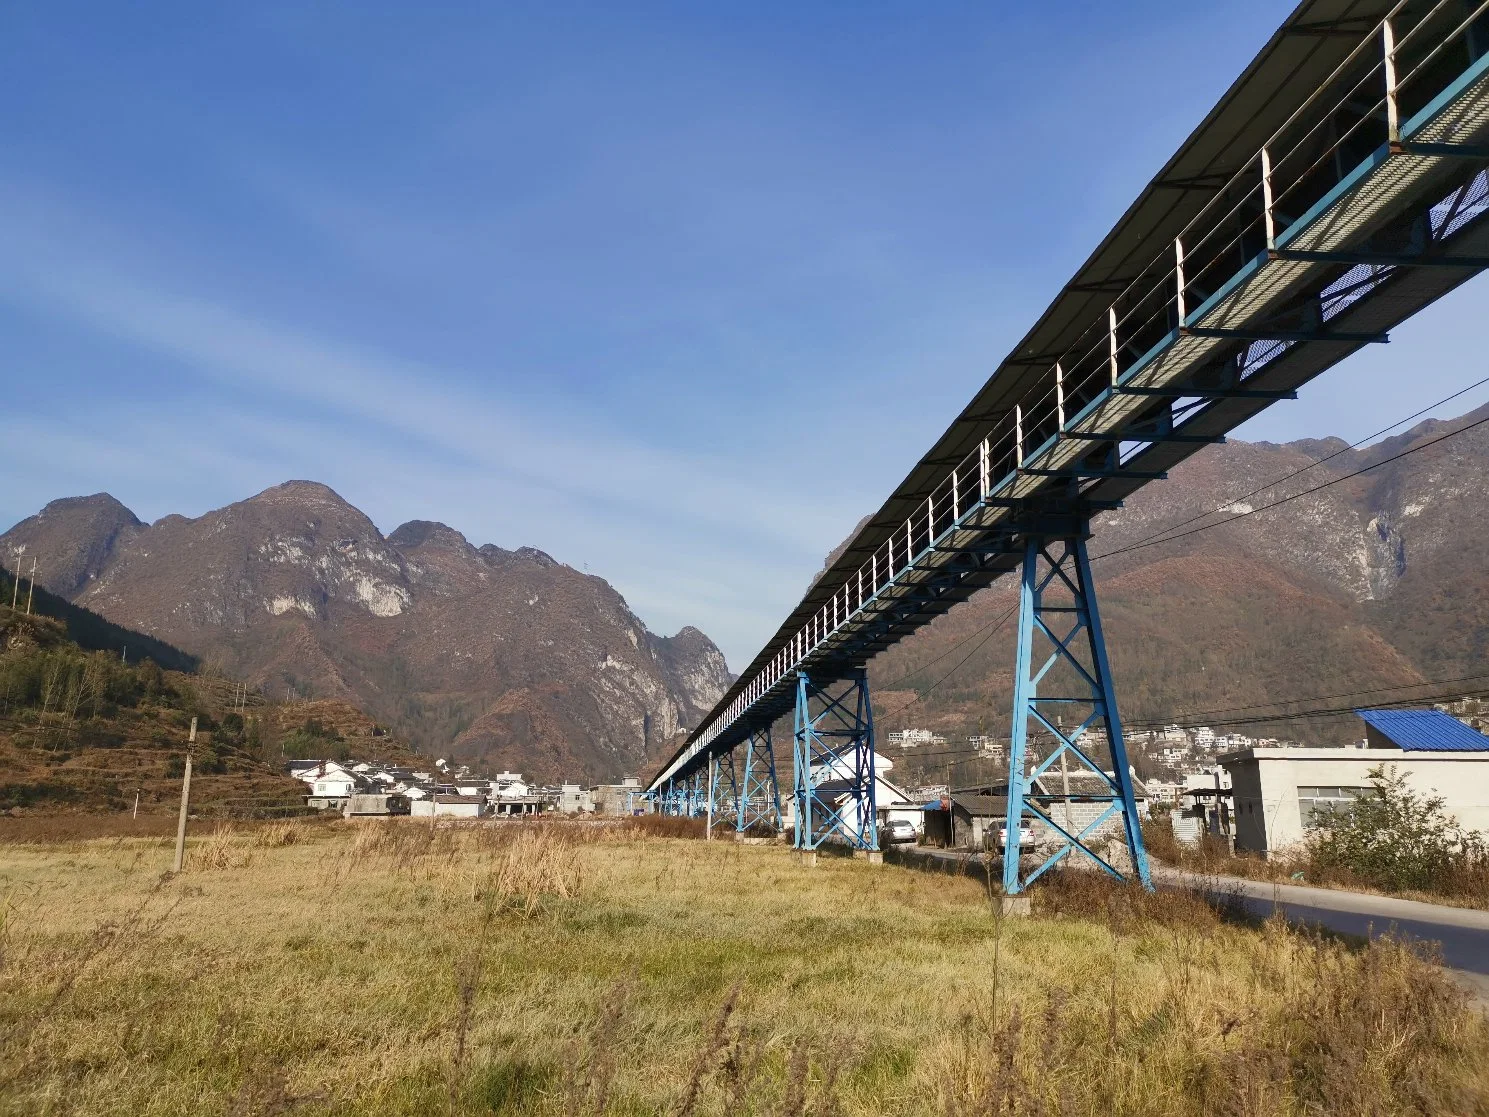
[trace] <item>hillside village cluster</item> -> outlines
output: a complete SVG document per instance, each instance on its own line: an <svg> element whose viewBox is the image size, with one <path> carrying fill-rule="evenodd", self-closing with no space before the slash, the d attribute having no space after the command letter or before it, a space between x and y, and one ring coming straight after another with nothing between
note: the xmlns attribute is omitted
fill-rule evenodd
<svg viewBox="0 0 1489 1117"><path fill-rule="evenodd" d="M1187 799L1192 808L1195 789L1211 788L1218 769L1217 758L1224 754L1254 748L1301 748L1299 741L1271 738L1254 738L1240 733L1218 733L1208 725L1189 728L1173 725L1156 730L1129 730L1124 735L1129 754L1146 758L1158 774L1144 781L1150 802L1180 806ZM904 752L908 760L915 748L941 748L951 743L946 736L924 728L910 728L887 733L888 746ZM966 737L966 756L1000 764L1007 761L1008 739L978 734ZM1106 747L1105 731L1094 727L1083 734L1083 741L1099 751ZM1030 744L1036 754L1041 751L1038 741ZM1229 778L1221 775L1225 787Z"/></svg>
<svg viewBox="0 0 1489 1117"><path fill-rule="evenodd" d="M1358 710L1366 736L1350 749L1304 748L1294 743L1174 726L1133 736L1134 751L1147 757L1151 776L1145 780L1132 773L1135 806L1140 816L1165 815L1179 841L1196 843L1206 832L1234 847L1270 855L1297 843L1324 816L1370 793L1371 773L1387 762L1423 793L1439 795L1462 827L1489 831L1489 736L1484 735L1482 710L1449 708ZM420 769L359 761L291 761L289 773L306 783L306 805L352 817L409 816L478 819L563 815L629 816L655 810L636 776L612 784L535 786L509 770L488 778L442 760ZM891 773L896 761L882 752L874 757L873 809L885 838L983 850L1012 839L1006 832L1008 775L971 785L900 785ZM1117 823L1107 815L1110 783L1078 765L1063 763L1038 775L1030 789L1058 824L1104 839ZM908 729L887 735L906 760L922 747L947 743L930 730ZM794 828L795 795L782 787L775 806L782 829ZM969 742L979 755L994 761L1006 759L1006 744L983 736ZM845 816L861 808L848 790L827 795L829 807ZM1041 823L1018 837L1021 847L1056 837ZM736 813L721 796L714 805L716 824L734 826ZM1032 764L1037 758L1051 742L1030 741ZM703 814L703 796L692 807Z"/></svg>
<svg viewBox="0 0 1489 1117"><path fill-rule="evenodd" d="M627 776L618 783L585 787L571 782L549 787L530 784L519 774L503 770L494 777L475 776L467 766L455 766L442 759L423 769L361 761L309 760L290 761L288 773L306 784L308 807L339 811L347 817L405 816L458 818L515 818L553 812L570 815L589 814L620 816L643 812L645 805L639 778Z"/></svg>

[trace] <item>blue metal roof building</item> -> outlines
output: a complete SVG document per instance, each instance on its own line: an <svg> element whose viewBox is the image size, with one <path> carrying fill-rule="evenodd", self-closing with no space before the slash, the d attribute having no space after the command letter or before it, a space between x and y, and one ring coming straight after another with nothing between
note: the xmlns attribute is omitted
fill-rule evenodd
<svg viewBox="0 0 1489 1117"><path fill-rule="evenodd" d="M1440 710L1428 708L1411 709L1364 709L1354 711L1367 725L1367 739L1371 748L1398 748L1410 752L1426 751L1439 752L1489 752L1489 737Z"/></svg>

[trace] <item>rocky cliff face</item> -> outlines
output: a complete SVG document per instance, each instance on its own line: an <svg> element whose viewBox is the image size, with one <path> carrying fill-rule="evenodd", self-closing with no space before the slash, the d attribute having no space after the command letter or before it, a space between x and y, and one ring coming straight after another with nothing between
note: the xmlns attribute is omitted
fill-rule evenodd
<svg viewBox="0 0 1489 1117"><path fill-rule="evenodd" d="M723 657L705 635L689 627L671 638L652 635L605 580L575 571L536 549L477 548L445 524L413 520L384 538L368 518L325 486L297 480L195 519L169 516L147 528L108 495L57 501L0 537L0 555L10 564L37 556L40 582L117 622L169 640L269 689L355 701L429 750L495 765L519 766L538 779L612 777L640 767L710 707L729 682Z"/></svg>

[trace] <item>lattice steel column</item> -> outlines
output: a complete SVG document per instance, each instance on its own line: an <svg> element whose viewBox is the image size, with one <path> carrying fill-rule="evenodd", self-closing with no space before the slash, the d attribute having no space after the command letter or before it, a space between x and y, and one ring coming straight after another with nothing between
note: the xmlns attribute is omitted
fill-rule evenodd
<svg viewBox="0 0 1489 1117"><path fill-rule="evenodd" d="M1116 816L1126 845L1131 871L1146 889L1152 887L1135 804L1133 784L1115 698L1083 533L1073 538L1030 538L1026 543L1021 580L1004 864L1004 891L1016 894L1075 849L1112 875L1123 880L1125 873L1088 845ZM1033 784L1063 757L1099 777L1100 792L1078 796L1083 804L1098 804L1097 817L1079 829L1067 812L1057 824L1048 806L1066 796L1038 792ZM1028 815L1039 820L1060 839L1060 846L1027 875L1021 873L1020 857L1006 853L1018 849L1020 824ZM1030 724L1052 738L1053 750L1032 771L1026 771ZM1094 757L1089 730L1105 730L1112 767L1108 773ZM1071 692L1040 696L1040 684L1058 664L1057 680ZM1056 717L1044 709L1054 706L1081 719L1071 730L1063 727L1069 716ZM1045 658L1035 670L1036 639Z"/></svg>
<svg viewBox="0 0 1489 1117"><path fill-rule="evenodd" d="M743 760L744 770L736 805L737 831L742 833L757 823L766 823L779 832L783 824L783 815L770 726L752 730L746 743Z"/></svg>
<svg viewBox="0 0 1489 1117"><path fill-rule="evenodd" d="M730 813L734 808L739 796L739 783L736 769L735 748L717 757L712 766L709 797L710 811L716 825Z"/></svg>
<svg viewBox="0 0 1489 1117"><path fill-rule="evenodd" d="M800 850L813 850L829 839L839 839L854 849L877 850L873 723L866 672L860 667L837 695L813 682L806 672L799 673L794 727L795 807L794 846Z"/></svg>

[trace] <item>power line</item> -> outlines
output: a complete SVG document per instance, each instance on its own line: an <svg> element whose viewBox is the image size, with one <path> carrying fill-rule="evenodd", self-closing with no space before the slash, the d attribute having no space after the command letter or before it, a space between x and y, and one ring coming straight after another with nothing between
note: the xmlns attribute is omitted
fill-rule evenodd
<svg viewBox="0 0 1489 1117"><path fill-rule="evenodd" d="M1092 557L1093 562L1153 546L1174 541L1233 523L1239 520L1317 492L1399 460L1419 451L1483 425L1489 422L1489 415L1471 423L1409 448L1376 462L1296 493L1233 515L1232 519L1191 529L1180 533L1140 542Z"/></svg>
<svg viewBox="0 0 1489 1117"><path fill-rule="evenodd" d="M977 628L957 641L937 656L890 682L877 684L877 690L893 690L903 683L917 676L936 663L944 659L969 641L987 630L988 624ZM988 625L1001 625L1007 620L1007 613Z"/></svg>
<svg viewBox="0 0 1489 1117"><path fill-rule="evenodd" d="M1280 700L1248 706L1230 708L1188 715L1191 720L1228 714L1267 709L1276 706L1292 705L1302 702L1329 700L1432 686L1444 686L1456 683L1469 682L1489 678L1489 673L1479 673L1452 679L1436 681L1425 681L1388 687L1374 687L1357 691ZM1123 725L1140 728L1156 728L1172 724L1184 725L1181 721L1158 722L1128 722Z"/></svg>
<svg viewBox="0 0 1489 1117"><path fill-rule="evenodd" d="M996 620L981 641L962 659L923 692L918 693L912 698L893 710L882 716L892 716L900 713L926 698L962 666L986 644L1018 609L1017 604Z"/></svg>
<svg viewBox="0 0 1489 1117"><path fill-rule="evenodd" d="M1237 502L1242 501L1281 484L1362 446L1406 423L1410 422L1479 387L1489 383L1489 377L1485 377L1416 412L1356 441L1351 444L1246 493L1231 497L1222 505L1161 529L1139 542L1147 542L1210 516L1218 514Z"/></svg>
<svg viewBox="0 0 1489 1117"><path fill-rule="evenodd" d="M1190 728L1203 724L1210 727L1297 721L1349 714L1359 709L1379 709L1392 706L1402 701L1433 702L1454 699L1489 697L1489 691L1464 692L1459 689L1438 693L1374 702L1366 702L1272 715L1258 715L1230 720L1215 720L1206 714L1196 715L1190 719L1194 724L1187 726L1183 720L1171 718L1149 723L1124 723L1123 728L1154 728L1171 725ZM918 753L912 756L902 751L898 759L912 761L920 758L977 757L982 753L974 749L959 747ZM1431 686L1439 687L1476 678L1489 678L1489 674L1462 678L1409 684L1414 687ZM1327 701L1351 695L1347 693L1295 699L1290 702ZM1376 693L1404 688L1396 687L1354 693Z"/></svg>

